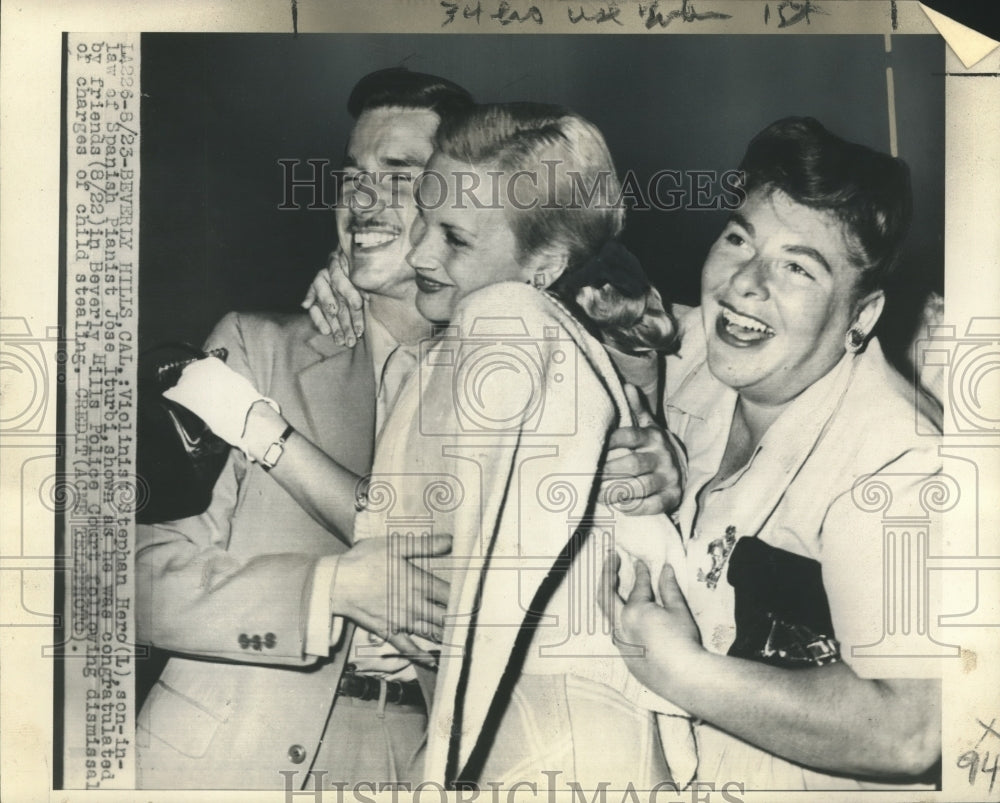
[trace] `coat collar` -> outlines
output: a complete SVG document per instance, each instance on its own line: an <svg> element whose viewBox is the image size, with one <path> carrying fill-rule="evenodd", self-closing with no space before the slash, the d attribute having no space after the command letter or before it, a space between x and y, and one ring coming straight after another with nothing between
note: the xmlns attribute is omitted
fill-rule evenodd
<svg viewBox="0 0 1000 803"><path fill-rule="evenodd" d="M316 354L318 359L299 372L297 377L302 395L308 402L304 407L314 441L324 451L343 460L345 467L360 475L368 472L373 453L375 418L375 384L370 345L364 335L353 349L334 343L330 336L317 333L307 340L307 344Z"/></svg>
<svg viewBox="0 0 1000 803"><path fill-rule="evenodd" d="M745 466L719 485L716 490L723 490L737 484L744 475L752 471L757 479L744 485L748 496L745 504L737 507L757 513L741 522L745 531L755 531L762 526L810 455L814 452L846 395L858 366L866 358L862 355L846 354L835 367L800 394L771 425ZM689 461L689 482L676 518L686 539L692 536L697 510L697 496L702 487L715 476L725 450L738 397L736 392L712 376L706 361L693 370L684 383L667 403L669 423L678 430L688 449ZM877 342L868 346L878 350Z"/></svg>

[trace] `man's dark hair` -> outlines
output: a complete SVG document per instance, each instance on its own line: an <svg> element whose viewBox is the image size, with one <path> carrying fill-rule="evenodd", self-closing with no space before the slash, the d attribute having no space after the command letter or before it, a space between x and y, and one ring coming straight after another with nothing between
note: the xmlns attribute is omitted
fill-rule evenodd
<svg viewBox="0 0 1000 803"><path fill-rule="evenodd" d="M789 117L771 124L752 139L740 166L745 175L743 187L748 194L756 189L781 190L797 203L834 214L862 251L852 260L862 269L861 288L865 293L882 287L896 264L912 215L912 195L908 165L901 160L859 144L849 142L831 133L815 119L807 117Z"/></svg>
<svg viewBox="0 0 1000 803"><path fill-rule="evenodd" d="M346 107L354 120L367 110L385 107L398 107L410 109L424 109L435 112L442 120L473 105L473 99L468 91L447 79L428 74L410 71L403 67L392 67L373 72L360 79L352 91Z"/></svg>

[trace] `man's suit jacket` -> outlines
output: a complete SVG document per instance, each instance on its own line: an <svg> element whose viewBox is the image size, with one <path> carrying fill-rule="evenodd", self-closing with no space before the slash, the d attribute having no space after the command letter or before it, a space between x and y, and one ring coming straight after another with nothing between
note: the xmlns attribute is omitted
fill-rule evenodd
<svg viewBox="0 0 1000 803"><path fill-rule="evenodd" d="M189 657L172 656L138 716L138 779L143 788L284 789L282 770L297 771L294 786L300 788L315 757L332 706L346 650L318 660L304 653L307 603L314 564L320 555L345 552L345 544L306 514L272 478L234 449L214 491L210 508L199 517L137 528L137 628L140 640ZM346 467L362 475L370 469L374 436L375 390L371 354L365 338L354 350L335 345L330 337L317 334L306 315L228 314L215 329L205 346L229 349L228 365L248 377L261 392L279 403L286 420Z"/></svg>

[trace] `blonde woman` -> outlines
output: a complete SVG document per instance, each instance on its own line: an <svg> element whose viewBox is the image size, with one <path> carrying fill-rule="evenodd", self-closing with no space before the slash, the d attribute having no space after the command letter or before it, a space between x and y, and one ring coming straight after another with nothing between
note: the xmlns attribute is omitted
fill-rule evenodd
<svg viewBox="0 0 1000 803"><path fill-rule="evenodd" d="M690 732L685 714L633 680L598 614L592 581L608 548L659 566L680 540L666 516L630 517L606 503L599 481L614 431L635 424L621 378L637 365L650 365L642 356L671 348L677 329L635 261L614 241L624 226L618 180L606 145L597 127L565 108L524 103L480 106L444 122L436 135L436 149L416 190L420 209L408 260L417 272L417 308L430 320L450 323L437 340L424 344L416 371L400 392L379 439L372 476L354 528L356 540L429 532L453 534L452 554L435 568L451 585L451 597L440 635L440 661L436 679L424 673L422 684L432 699L425 772L429 780L545 784L649 788L663 782L687 783L693 771ZM310 465L306 482L277 466L271 473L314 511L354 504L355 479L301 437L287 440L288 467ZM255 404L245 435L253 457L256 429L284 430L284 421L266 405ZM395 665L392 678L413 677L414 667ZM308 493L319 484L326 494Z"/></svg>

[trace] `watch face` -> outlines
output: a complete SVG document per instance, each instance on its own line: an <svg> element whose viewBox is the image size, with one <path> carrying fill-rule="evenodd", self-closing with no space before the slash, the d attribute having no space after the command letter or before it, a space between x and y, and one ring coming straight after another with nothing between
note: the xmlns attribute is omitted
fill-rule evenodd
<svg viewBox="0 0 1000 803"><path fill-rule="evenodd" d="M284 451L284 447L282 443L276 442L269 446L262 457L260 462L265 466L272 469L277 463Z"/></svg>

